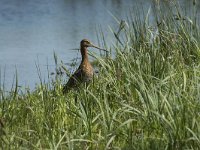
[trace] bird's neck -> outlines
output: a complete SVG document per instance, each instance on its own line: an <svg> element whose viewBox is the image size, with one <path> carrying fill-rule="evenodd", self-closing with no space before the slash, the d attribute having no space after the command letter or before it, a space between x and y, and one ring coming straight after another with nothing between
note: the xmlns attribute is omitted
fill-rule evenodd
<svg viewBox="0 0 200 150"><path fill-rule="evenodd" d="M82 62L87 61L88 61L88 57L87 48L85 47L81 47L81 52L82 58Z"/></svg>

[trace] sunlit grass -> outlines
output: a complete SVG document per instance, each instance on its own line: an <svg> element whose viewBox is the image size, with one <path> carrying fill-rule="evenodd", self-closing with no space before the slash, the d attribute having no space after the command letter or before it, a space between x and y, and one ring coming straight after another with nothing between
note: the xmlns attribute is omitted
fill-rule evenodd
<svg viewBox="0 0 200 150"><path fill-rule="evenodd" d="M0 129L0 144L2 149L112 149L200 149L200 51L200 32L196 18L190 18L182 14L180 8L172 8L175 10L165 14L157 8L156 10L154 23L150 25L148 14L143 19L137 16L132 15L126 22L122 21L119 25L119 30L115 32L111 29L116 39L115 45L109 49L116 56L113 60L109 53L103 58L92 54L96 59L95 65L99 70L99 75L94 77L94 81L87 87L83 84L80 91L72 91L67 95L62 95L62 79L58 78L51 82L39 84L32 93L28 90L22 93L17 87L17 77L15 87L8 95L1 91L0 115L1 116ZM56 55L54 55L57 65L58 61ZM189 18L183 20L181 17ZM174 17L175 13L179 18Z"/></svg>

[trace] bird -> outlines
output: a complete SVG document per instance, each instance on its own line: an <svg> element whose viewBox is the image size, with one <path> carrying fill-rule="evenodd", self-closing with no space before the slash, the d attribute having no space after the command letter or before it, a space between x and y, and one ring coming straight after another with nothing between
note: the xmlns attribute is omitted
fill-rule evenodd
<svg viewBox="0 0 200 150"><path fill-rule="evenodd" d="M108 51L92 44L89 40L85 39L82 39L80 43L80 49L81 55L82 57L81 62L78 68L74 73L69 79L67 83L64 85L63 90L63 94L69 93L68 92L72 89L77 88L83 83L84 83L88 84L93 78L93 68L89 61L89 59L87 49L89 47L93 47L98 49Z"/></svg>

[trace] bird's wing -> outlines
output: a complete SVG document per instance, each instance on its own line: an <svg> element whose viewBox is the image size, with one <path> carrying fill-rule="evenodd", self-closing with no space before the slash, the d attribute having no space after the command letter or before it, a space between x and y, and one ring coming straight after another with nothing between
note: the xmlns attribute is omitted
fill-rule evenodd
<svg viewBox="0 0 200 150"><path fill-rule="evenodd" d="M67 83L65 85L63 89L63 93L67 93L71 88L73 88L77 87L80 82L80 81L82 77L82 69L78 68L75 72L69 79Z"/></svg>

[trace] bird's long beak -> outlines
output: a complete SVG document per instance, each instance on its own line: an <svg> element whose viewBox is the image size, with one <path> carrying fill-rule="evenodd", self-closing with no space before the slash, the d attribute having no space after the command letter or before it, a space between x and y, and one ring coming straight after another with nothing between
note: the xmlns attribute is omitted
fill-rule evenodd
<svg viewBox="0 0 200 150"><path fill-rule="evenodd" d="M108 52L108 50L104 49L101 48L92 44L90 44L90 47L93 47L98 49L101 50Z"/></svg>

